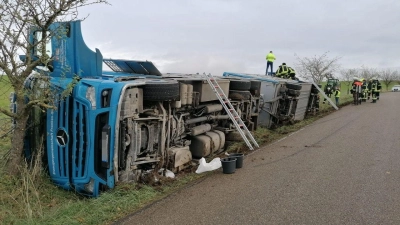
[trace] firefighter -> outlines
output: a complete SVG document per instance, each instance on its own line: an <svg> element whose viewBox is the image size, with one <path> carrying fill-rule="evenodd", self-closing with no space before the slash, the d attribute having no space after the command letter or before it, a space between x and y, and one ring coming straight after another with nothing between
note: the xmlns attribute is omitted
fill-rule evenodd
<svg viewBox="0 0 400 225"><path fill-rule="evenodd" d="M364 103L365 102L367 101L368 93L368 88L367 81L363 78L360 80L362 83L361 90L362 88L361 99Z"/></svg>
<svg viewBox="0 0 400 225"><path fill-rule="evenodd" d="M288 67L288 78L286 79L298 80L295 76L296 74L294 69L290 67Z"/></svg>
<svg viewBox="0 0 400 225"><path fill-rule="evenodd" d="M377 91L376 92L377 100L379 100L379 98L381 90L382 87L380 82L378 81L380 80L376 80L377 84Z"/></svg>
<svg viewBox="0 0 400 225"><path fill-rule="evenodd" d="M281 64L276 72L276 77L287 79L285 78L288 76L289 70L287 65L285 64L287 63L282 63L282 66Z"/></svg>
<svg viewBox="0 0 400 225"><path fill-rule="evenodd" d="M358 78L354 78L354 80L352 84L351 94L353 94L353 104L356 105L361 104L361 101L360 96L362 92L362 84Z"/></svg>
<svg viewBox="0 0 400 225"><path fill-rule="evenodd" d="M381 88L381 84L380 84L379 80L375 79L373 79L371 83L371 91L372 99L372 103L376 103L377 100L379 100L379 96Z"/></svg>
<svg viewBox="0 0 400 225"><path fill-rule="evenodd" d="M371 95L372 83L372 79L369 79L367 83L367 87L368 91L367 96L368 94L367 100L369 100Z"/></svg>

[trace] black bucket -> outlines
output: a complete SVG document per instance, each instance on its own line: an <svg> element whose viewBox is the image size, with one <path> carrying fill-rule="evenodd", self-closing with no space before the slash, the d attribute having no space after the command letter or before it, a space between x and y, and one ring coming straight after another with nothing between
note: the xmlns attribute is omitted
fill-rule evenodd
<svg viewBox="0 0 400 225"><path fill-rule="evenodd" d="M243 162L244 154L242 153L231 153L233 154L229 154L228 157L231 158L235 158L236 160L236 168L242 168L243 164Z"/></svg>
<svg viewBox="0 0 400 225"><path fill-rule="evenodd" d="M221 161L222 166L223 170L223 173L226 174L231 174L235 172L236 168L236 158L231 158L227 157L229 158L222 158Z"/></svg>

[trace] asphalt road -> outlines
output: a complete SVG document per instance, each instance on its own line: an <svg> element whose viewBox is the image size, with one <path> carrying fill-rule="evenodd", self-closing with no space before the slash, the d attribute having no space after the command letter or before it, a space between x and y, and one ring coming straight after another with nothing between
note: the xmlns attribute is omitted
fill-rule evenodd
<svg viewBox="0 0 400 225"><path fill-rule="evenodd" d="M265 147L245 157L244 166L233 174L217 173L208 177L201 182L176 193L134 214L119 223L124 224L289 224L400 224L400 93L384 93L376 104L368 102L358 106L349 105L317 121L303 129L279 141Z"/></svg>

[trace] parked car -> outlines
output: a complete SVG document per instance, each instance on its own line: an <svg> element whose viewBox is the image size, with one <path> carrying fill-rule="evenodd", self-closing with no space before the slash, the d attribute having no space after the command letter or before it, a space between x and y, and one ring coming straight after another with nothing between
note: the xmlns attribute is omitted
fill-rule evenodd
<svg viewBox="0 0 400 225"><path fill-rule="evenodd" d="M393 92L395 92L400 91L400 85L394 85L391 90Z"/></svg>

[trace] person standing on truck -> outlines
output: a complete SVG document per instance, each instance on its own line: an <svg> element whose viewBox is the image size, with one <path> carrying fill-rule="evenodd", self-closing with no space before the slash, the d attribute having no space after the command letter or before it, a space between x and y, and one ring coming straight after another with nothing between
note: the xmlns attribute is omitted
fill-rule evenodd
<svg viewBox="0 0 400 225"><path fill-rule="evenodd" d="M288 75L289 71L288 67L287 67L286 63L282 63L282 66L281 64L276 72L276 77L278 77L286 79Z"/></svg>
<svg viewBox="0 0 400 225"><path fill-rule="evenodd" d="M335 94L336 106L340 105L339 104L339 102L341 91L340 93L340 88L336 88Z"/></svg>
<svg viewBox="0 0 400 225"><path fill-rule="evenodd" d="M268 69L270 66L271 70L271 77L273 74L273 63L276 58L272 51L271 51L267 54L266 58L267 62L266 75L268 75Z"/></svg>

